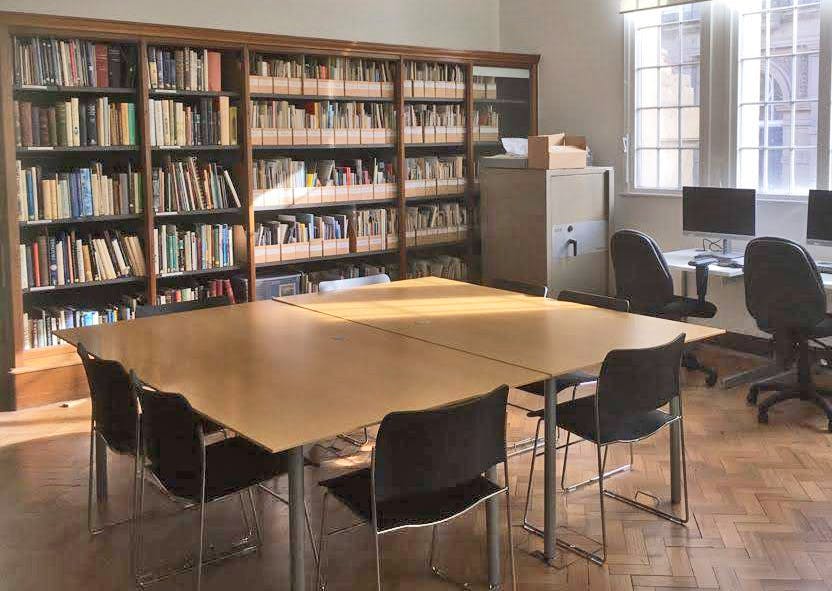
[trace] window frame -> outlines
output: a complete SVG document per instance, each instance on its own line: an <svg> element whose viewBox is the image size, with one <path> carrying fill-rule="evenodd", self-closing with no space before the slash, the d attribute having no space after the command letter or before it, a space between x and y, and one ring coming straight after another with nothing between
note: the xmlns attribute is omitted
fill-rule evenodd
<svg viewBox="0 0 832 591"><path fill-rule="evenodd" d="M638 148L636 144L637 130L637 96L638 88L636 66L636 54L637 56L635 18L629 17L626 22L626 90L627 132L622 140L625 153L625 182L628 194L639 195L682 196L682 188L642 187L636 186ZM700 20L699 99L699 172L699 182L702 183L707 169L706 162L706 128L707 96L709 85L709 60L711 12L709 5L703 7ZM664 7L653 10L664 10L670 7ZM681 155L681 149L675 148Z"/></svg>

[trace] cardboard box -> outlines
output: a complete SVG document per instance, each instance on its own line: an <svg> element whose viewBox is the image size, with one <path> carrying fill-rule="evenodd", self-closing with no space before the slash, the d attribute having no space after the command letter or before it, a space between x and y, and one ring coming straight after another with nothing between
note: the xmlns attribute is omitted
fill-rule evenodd
<svg viewBox="0 0 832 591"><path fill-rule="evenodd" d="M318 94L322 96L344 96L344 80L326 79L318 79Z"/></svg>
<svg viewBox="0 0 832 591"><path fill-rule="evenodd" d="M349 200L354 201L373 200L373 184L357 184L349 186Z"/></svg>
<svg viewBox="0 0 832 591"><path fill-rule="evenodd" d="M250 75L249 80L250 93L274 93L273 81L272 77L266 76Z"/></svg>
<svg viewBox="0 0 832 591"><path fill-rule="evenodd" d="M321 187L321 203L333 203L337 201L336 196L336 185L329 185Z"/></svg>
<svg viewBox="0 0 832 591"><path fill-rule="evenodd" d="M287 78L287 94L298 95L302 94L303 83L301 78Z"/></svg>
<svg viewBox="0 0 832 591"><path fill-rule="evenodd" d="M337 243L338 241L334 239L323 240L323 252L322 256L326 257L329 256L333 256L337 255L338 245Z"/></svg>
<svg viewBox="0 0 832 591"><path fill-rule="evenodd" d="M277 141L276 145L292 145L292 128L277 128ZM264 143L265 145L266 135L264 129Z"/></svg>
<svg viewBox="0 0 832 591"><path fill-rule="evenodd" d="M336 144L335 133L335 128L321 128L321 145L332 145Z"/></svg>
<svg viewBox="0 0 832 591"><path fill-rule="evenodd" d="M265 128L261 130L261 139L260 144L269 146L278 145L278 130L275 128Z"/></svg>
<svg viewBox="0 0 832 591"><path fill-rule="evenodd" d="M262 129L258 128L252 128L250 134L251 132L251 141L252 145L263 145L263 138Z"/></svg>
<svg viewBox="0 0 832 591"><path fill-rule="evenodd" d="M582 136L573 136L562 133L548 135L534 136L528 137L528 167L535 169L573 169L586 168L586 139Z"/></svg>
<svg viewBox="0 0 832 591"><path fill-rule="evenodd" d="M302 94L307 95L313 96L318 94L318 80L314 78L302 78Z"/></svg>
<svg viewBox="0 0 832 591"><path fill-rule="evenodd" d="M394 88L394 84L391 82L380 82L380 96L383 98L393 98L395 93ZM405 89L409 86L412 94L412 86L408 82L410 81L405 81Z"/></svg>
<svg viewBox="0 0 832 591"><path fill-rule="evenodd" d="M272 78L273 93L278 94L288 94L289 90L289 78L273 77Z"/></svg>

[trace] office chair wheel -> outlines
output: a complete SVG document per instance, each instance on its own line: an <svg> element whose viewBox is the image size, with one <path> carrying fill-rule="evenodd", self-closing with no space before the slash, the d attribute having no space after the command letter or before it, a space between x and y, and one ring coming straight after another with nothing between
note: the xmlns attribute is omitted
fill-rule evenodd
<svg viewBox="0 0 832 591"><path fill-rule="evenodd" d="M748 404L756 406L758 401L759 392L756 386L752 386L749 390L746 399Z"/></svg>
<svg viewBox="0 0 832 591"><path fill-rule="evenodd" d="M763 424L768 424L769 420L768 414L768 410L766 409L760 409L758 412L758 423Z"/></svg>
<svg viewBox="0 0 832 591"><path fill-rule="evenodd" d="M828 422L827 431L830 433L832 433L832 420L831 418Z"/></svg>
<svg viewBox="0 0 832 591"><path fill-rule="evenodd" d="M706 370L707 372L706 382L707 387L711 387L715 386L717 382L718 376L717 372L713 370Z"/></svg>

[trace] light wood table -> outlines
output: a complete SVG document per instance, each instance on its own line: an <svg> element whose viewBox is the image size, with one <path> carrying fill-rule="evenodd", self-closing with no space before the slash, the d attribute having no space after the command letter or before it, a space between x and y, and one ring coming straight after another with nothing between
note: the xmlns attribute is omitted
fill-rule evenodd
<svg viewBox="0 0 832 591"><path fill-rule="evenodd" d="M550 378L599 364L611 350L649 347L667 343L684 332L689 343L722 334L724 330L532 297L475 285L432 277L363 287L354 290L294 296L277 299L282 302L403 335L543 373ZM556 398L553 379L548 379L545 391L545 435L544 550L542 558L551 564L556 558L556 466L555 462ZM671 435L671 499L676 504L681 498L680 460L681 448L678 428L675 422ZM671 403L671 411L678 414L680 401Z"/></svg>
<svg viewBox="0 0 832 591"><path fill-rule="evenodd" d="M117 360L154 388L183 394L196 411L271 451L289 451L291 590L304 590L303 445L380 422L389 412L431 408L457 402L486 392L502 384L517 385L547 378L541 373L438 346L330 316L267 301L60 331L57 336L73 344L82 343L89 351L105 359Z"/></svg>

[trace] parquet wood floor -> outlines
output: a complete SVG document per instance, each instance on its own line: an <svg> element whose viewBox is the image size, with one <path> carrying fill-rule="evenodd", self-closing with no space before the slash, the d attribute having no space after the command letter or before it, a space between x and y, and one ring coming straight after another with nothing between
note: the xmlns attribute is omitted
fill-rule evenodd
<svg viewBox="0 0 832 591"><path fill-rule="evenodd" d="M745 389L706 389L699 374L685 375L686 430L692 517L687 527L675 526L608 499L609 562L602 569L570 555L563 570L547 568L528 554L541 545L520 528L528 478L529 454L512 459L510 466L519 588L530 591L549 589L614 591L704 589L775 591L832 589L832 436L823 431L827 422L814 407L793 401L773 409L769 426L757 424L755 411L744 403ZM0 591L127 589L127 527L121 526L90 539L85 522L88 447L89 405L85 401L65 408L55 406L0 415ZM287 578L287 509L261 493L257 498L266 541L259 552L206 568L204 589L285 590ZM149 565L181 560L196 544L196 513L179 508L149 487L150 531L146 545ZM429 530L395 534L382 540L385 589L451 589L427 573ZM480 585L485 579L484 517L479 510L441 529L441 559L451 573ZM370 536L362 529L330 540L329 589L374 589ZM668 498L668 436L663 433L636 446L634 470L608 480L609 487L629 495L640 489ZM597 537L601 531L596 488L589 487L566 496L560 505L560 519L576 529ZM209 509L208 537L219 549L243 532L238 503L232 498ZM323 467L307 471L308 493L317 530L321 493L313 484L318 480L367 461L368 451L338 458L317 450ZM125 515L130 462L117 456L111 460L111 500L107 514L115 518ZM570 452L568 481L586 478L594 473L594 450L583 443ZM535 424L513 409L510 413L510 439L530 435ZM532 519L542 519L542 462L538 462L534 481ZM182 577L159 584L152 589L190 589L191 579ZM725 371L737 369L743 361L708 357ZM538 406L541 400L515 392L512 399ZM626 447L614 451L609 465L626 458ZM333 519L350 519L344 510L336 511ZM312 583L312 556L307 562Z"/></svg>

